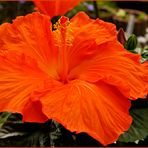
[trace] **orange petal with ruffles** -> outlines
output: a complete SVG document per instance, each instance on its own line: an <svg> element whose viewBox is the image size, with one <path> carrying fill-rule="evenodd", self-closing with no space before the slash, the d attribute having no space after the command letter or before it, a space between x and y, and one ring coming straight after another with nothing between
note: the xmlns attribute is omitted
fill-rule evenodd
<svg viewBox="0 0 148 148"><path fill-rule="evenodd" d="M59 15L63 15L70 10L80 3L81 0L33 0L35 4L36 5L38 10L45 14L50 16L51 17L57 16Z"/></svg>
<svg viewBox="0 0 148 148"><path fill-rule="evenodd" d="M73 67L78 65L86 59L86 60L96 55L99 50L97 46L107 42L114 41L116 40L116 29L115 25L111 24L112 23L107 23L99 19L95 20L90 19L84 12L80 12L70 20L71 24L71 28L73 32L73 46L68 51L69 65L70 67L68 68L73 68Z"/></svg>
<svg viewBox="0 0 148 148"><path fill-rule="evenodd" d="M94 138L99 141L104 145L106 145L115 141L116 141L120 134L127 130L130 126L132 120L128 112L130 105L130 101L121 94L118 89L110 85L105 84L104 82L98 82L97 84L93 84L83 81L79 80L75 80L63 86L44 95L40 100L43 106L43 111L48 118L55 120L63 125L72 132L80 133L81 132L85 132Z"/></svg>
<svg viewBox="0 0 148 148"><path fill-rule="evenodd" d="M44 72L49 74L51 77L56 78L58 77L56 69L57 52L53 45L52 29L52 25L50 21L50 17L45 15L41 15L40 13L36 12L37 13L33 13L26 16L20 16L15 19L12 24L6 23L1 25L0 30L0 35L4 37L0 39L0 50L6 51L4 50L6 50L19 52L29 56L36 60L39 66Z"/></svg>
<svg viewBox="0 0 148 148"><path fill-rule="evenodd" d="M69 49L68 54L71 71L69 73L68 77L72 80L77 78L80 79L91 82L96 82L102 79L107 83L114 85L128 98L134 99L139 98L145 98L147 94L148 90L148 84L146 70L147 68L143 66L145 64L140 64L140 55L131 53L124 49L122 45L118 41L116 37L116 33L115 26L112 24L103 22L103 21L98 19L96 20L90 20L86 14L82 13L78 13L71 21L71 28L76 32L74 35L73 47Z"/></svg>
<svg viewBox="0 0 148 148"><path fill-rule="evenodd" d="M33 106L30 98L35 90L39 90L47 87L48 89L52 88L52 89L57 85L53 79L52 79L41 70L39 68L34 60L29 57L28 57L23 54L17 54L13 52L8 52L10 53L5 53L3 56L1 52L0 59L0 85L1 83L0 90L0 111L6 111L16 113L20 113L25 116L22 118L24 118L28 115L32 122L45 122L48 118L42 113L41 108L37 110L37 104L35 108ZM28 117L24 120L26 121L30 121Z"/></svg>
<svg viewBox="0 0 148 148"><path fill-rule="evenodd" d="M124 47L116 41L113 42L109 42L98 46L98 50L96 53L96 55L91 58L87 60L85 60L80 64L74 68L73 68L69 74L69 79L74 79L76 78L91 82L96 82L102 79L105 83L111 84L115 86L128 98L134 99L139 98L145 98L147 94L148 90L148 83L146 71L146 67L141 64L136 62L131 59L132 53L129 53L123 50L124 51L120 50Z"/></svg>

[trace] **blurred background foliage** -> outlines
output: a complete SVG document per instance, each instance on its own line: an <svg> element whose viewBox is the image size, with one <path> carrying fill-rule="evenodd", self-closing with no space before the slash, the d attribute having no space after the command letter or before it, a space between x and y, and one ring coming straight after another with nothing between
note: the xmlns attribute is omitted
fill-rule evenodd
<svg viewBox="0 0 148 148"><path fill-rule="evenodd" d="M18 1L20 2L14 1L7 1L9 2L4 1L0 1L0 23L8 22L12 22L12 20L18 16L23 15L25 15L29 13L34 11L34 6L32 2Z"/></svg>
<svg viewBox="0 0 148 148"><path fill-rule="evenodd" d="M126 32L126 40L124 44L125 48L131 52L138 53L142 55L142 62L147 61L148 59L148 15L147 17L148 9L148 2L110 2L112 1L104 2L92 2L87 1L80 4L70 11L64 14L70 18L80 11L85 11L90 17L94 18L98 17L106 21L113 22L117 27L117 31L121 26ZM18 114L13 114L5 112L0 114L0 146L102 146L101 144L86 134L84 133L78 134L72 133L65 129L63 126L52 120L42 124L36 123L22 123L22 116ZM148 146L148 96L147 99L140 99L132 102L132 106L130 110L130 113L133 118L133 122L129 130L120 136L119 139L109 146ZM25 15L36 10L33 3L28 1L22 0L17 1L19 2L14 2L0 1L0 24L7 22L12 22L12 20L18 16ZM132 19L134 19L135 24L128 26L130 21L132 24ZM56 22L57 18L53 18L51 22ZM131 34L135 33L137 37Z"/></svg>

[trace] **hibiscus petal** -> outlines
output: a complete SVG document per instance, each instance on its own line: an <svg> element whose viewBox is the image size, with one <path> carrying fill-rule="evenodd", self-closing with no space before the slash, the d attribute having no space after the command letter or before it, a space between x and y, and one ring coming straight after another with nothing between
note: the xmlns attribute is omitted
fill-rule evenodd
<svg viewBox="0 0 148 148"><path fill-rule="evenodd" d="M43 123L48 120L47 116L44 115L42 111L42 106L40 102L38 101L30 101L32 100L28 101L25 105L25 108L23 110L23 121L28 122L34 122Z"/></svg>
<svg viewBox="0 0 148 148"><path fill-rule="evenodd" d="M77 65L78 65L84 60L87 58L90 58L95 55L97 50L98 50L97 46L102 44L106 42L112 41L116 39L116 29L115 25L103 21L99 19L95 20L90 19L84 12L80 12L70 20L71 24L71 29L73 32L73 45L71 49L70 47L68 51L69 67L70 69Z"/></svg>
<svg viewBox="0 0 148 148"><path fill-rule="evenodd" d="M85 132L105 145L112 143L117 140L117 139L122 132L128 129L130 125L132 120L129 115L128 110L130 106L130 101L121 94L115 87L108 85L103 82L99 82L95 85L96 84L91 84L84 81L79 80L75 80L60 88L44 95L40 100L43 106L43 111L48 118L52 118L60 123L65 127L71 131L79 133L81 132Z"/></svg>
<svg viewBox="0 0 148 148"><path fill-rule="evenodd" d="M33 0L38 9L43 13L50 16L51 17L61 15L63 15L68 11L77 5L78 5L81 0Z"/></svg>
<svg viewBox="0 0 148 148"><path fill-rule="evenodd" d="M26 117L26 113L28 117L30 115L30 121L35 122L33 121L39 122L43 122L48 119L46 118L40 110L42 110L34 106L30 107L32 103L30 98L35 90L46 89L53 89L55 85L58 85L58 83L56 84L54 80L53 80L42 71L41 71L37 65L34 60L28 57L23 54L18 54L11 52L7 53L3 54L5 55L0 55L0 84L1 84L0 89L0 112L6 111L11 112L15 112L20 113ZM32 121L31 117L33 117ZM28 121L29 119L25 119Z"/></svg>
<svg viewBox="0 0 148 148"><path fill-rule="evenodd" d="M41 14L36 12L25 16L21 16L16 18L13 22L12 24L7 23L2 25L0 28L0 35L3 36L0 40L0 44L1 50L5 51L6 50L11 50L23 53L35 59L38 63L40 68L51 76L55 78L57 78L56 65L57 53L56 49L54 49L52 41L52 33L51 35L52 29L52 25L50 21L50 17Z"/></svg>
<svg viewBox="0 0 148 148"><path fill-rule="evenodd" d="M115 39L116 38L115 36L117 35L116 26L113 24L108 22L104 22L104 21L100 19L96 19L96 20L90 18L87 14L83 12L80 12L76 14L71 20L72 26L76 29L77 27L81 27L79 28L83 29L83 27L85 28L84 26L88 27L91 24L93 28L92 29L96 28L96 29L100 31L98 31L99 35L102 34L104 38L113 37L113 35ZM90 29L89 31L91 31ZM103 32L104 31L106 32ZM98 39L99 41L99 38Z"/></svg>
<svg viewBox="0 0 148 148"><path fill-rule="evenodd" d="M148 88L148 82L146 78L146 68L141 64L137 62L137 56L133 56L133 54L128 52L127 51L123 49L122 45L120 44L116 41L112 42L108 42L98 46L98 50L94 56L90 58L86 59L79 65L73 69L71 71L69 75L69 79L76 79L76 78L85 80L91 82L96 82L101 79L103 79L106 83L114 85L127 97L134 99L138 98L139 97L143 98L146 94L147 96Z"/></svg>

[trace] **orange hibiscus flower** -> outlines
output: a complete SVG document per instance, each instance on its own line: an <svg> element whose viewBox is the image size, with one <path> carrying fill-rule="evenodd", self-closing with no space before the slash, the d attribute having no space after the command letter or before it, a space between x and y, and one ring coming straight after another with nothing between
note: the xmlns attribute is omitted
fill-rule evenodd
<svg viewBox="0 0 148 148"><path fill-rule="evenodd" d="M93 20L83 13L78 13L74 18L69 21L69 18L63 17L54 25L55 29L53 32L49 17L37 12L26 16L19 17L10 24L8 23L1 25L0 30L0 84L0 112L5 111L21 113L25 122L44 122L50 119L54 119L63 125L69 130L76 133L85 132L105 145L112 143L125 131L130 127L132 120L129 114L130 102L131 101L127 98L134 99L145 96L147 92L147 84L148 80L145 65L139 63L139 56L126 51L121 44L117 41L115 25L98 20Z"/></svg>
<svg viewBox="0 0 148 148"><path fill-rule="evenodd" d="M80 3L81 0L33 0L38 10L45 14L50 16L51 17L61 15L63 15L70 10Z"/></svg>

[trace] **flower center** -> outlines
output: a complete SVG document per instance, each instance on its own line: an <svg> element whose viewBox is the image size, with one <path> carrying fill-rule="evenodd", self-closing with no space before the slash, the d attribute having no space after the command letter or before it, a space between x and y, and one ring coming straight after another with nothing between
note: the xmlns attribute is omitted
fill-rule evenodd
<svg viewBox="0 0 148 148"><path fill-rule="evenodd" d="M53 33L55 45L58 49L58 65L59 69L58 67L58 72L62 82L65 83L68 81L68 66L69 68L68 61L68 53L70 49L73 44L73 40L74 40L73 36L73 32L71 28L71 25L69 19L63 16L63 17L60 18L58 22L54 25L54 28L57 30L53 31Z"/></svg>

